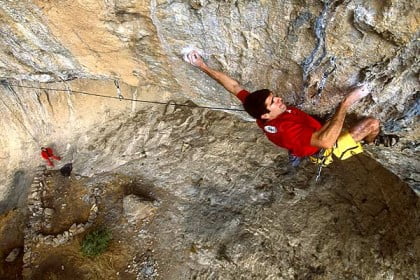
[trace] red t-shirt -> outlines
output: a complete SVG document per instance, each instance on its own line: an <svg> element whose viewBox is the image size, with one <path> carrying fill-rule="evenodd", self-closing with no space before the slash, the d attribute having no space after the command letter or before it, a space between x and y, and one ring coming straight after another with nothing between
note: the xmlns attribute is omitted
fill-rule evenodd
<svg viewBox="0 0 420 280"><path fill-rule="evenodd" d="M275 144L288 150L294 155L300 157L312 155L320 149L309 144L313 133L321 128L322 126L317 120L299 109L292 107L287 107L287 110L275 119L269 121L257 120L258 126L262 129L269 140ZM249 92L245 90L243 90L236 95L243 103Z"/></svg>

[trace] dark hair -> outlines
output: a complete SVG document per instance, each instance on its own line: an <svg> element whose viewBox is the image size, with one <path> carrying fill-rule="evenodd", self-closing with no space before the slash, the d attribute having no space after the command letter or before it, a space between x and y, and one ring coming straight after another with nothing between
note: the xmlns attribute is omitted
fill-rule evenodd
<svg viewBox="0 0 420 280"><path fill-rule="evenodd" d="M256 119L261 119L261 116L266 113L270 112L267 110L265 102L267 97L270 95L271 91L267 89L260 89L262 90L258 90L251 93L247 96L243 105L246 112Z"/></svg>

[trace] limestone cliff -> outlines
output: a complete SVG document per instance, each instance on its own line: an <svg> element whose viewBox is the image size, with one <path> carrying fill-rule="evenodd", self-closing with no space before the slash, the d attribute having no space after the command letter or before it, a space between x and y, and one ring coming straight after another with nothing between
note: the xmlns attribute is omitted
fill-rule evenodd
<svg viewBox="0 0 420 280"><path fill-rule="evenodd" d="M405 227L397 225L398 215L407 215L419 209L409 190L400 197L394 191L411 188L419 193L419 2L406 0L0 0L0 213L26 203L27 192L39 164L43 164L39 155L41 146L52 146L63 157L56 167L72 161L75 175L96 178L110 173L144 177L177 202L172 205L178 211L175 221L192 219L185 223L188 233L181 233L186 228L177 228L176 238L193 243L191 250L195 262L191 269L195 279L216 279L211 276L218 271L218 276L236 280L250 271L263 279L292 279L293 277L329 277L344 267L329 271L325 264L331 262L330 256L317 260L318 266L306 266L312 260L280 224L287 223L287 213L280 206L292 206L302 201L303 217L296 208L296 218L300 222L292 226L297 231L311 212L311 207L316 207L316 188L308 187L315 168L305 167L296 174L285 172L286 152L271 145L243 112L226 110L240 107L239 102L213 80L181 59L183 47L193 46L203 51L209 65L233 77L249 90L269 88L290 103L323 117L332 113L350 87L365 81L373 86L372 94L352 108L349 122L364 116L374 116L382 121L382 130L401 136L400 143L393 149L367 146L367 154L398 175L402 183L375 165L371 159L352 160L347 168L340 163L326 171L326 177L333 180L321 183L322 199L327 205L316 214L322 216L328 205L330 195L336 199L333 207L339 213L341 200L334 187L349 188L347 196L358 202L346 204L346 210L364 209L362 214L347 216L349 220L362 219L363 212L379 221L363 220L362 233L380 249L383 239L394 241L409 264L420 251L412 252L406 248L420 244L417 239L404 244L404 238L412 239L418 229L418 214L413 214L403 220L409 225L405 236L394 240L392 234L382 233L378 238L366 223L385 232L396 227L395 232L402 234ZM244 248L253 233L261 242L275 247L264 248L285 263L280 271L273 264L265 274L258 267L263 255L256 246L252 259ZM396 263L392 252L377 252L366 263L379 264L376 269L364 267L359 278L382 279L392 264L402 268L405 265ZM260 231L270 222L249 222L253 219L277 220L277 229L271 233ZM383 202L366 205L359 201L375 196L372 189L382 193ZM321 250L304 231L301 236L314 254ZM186 104L225 108L225 112L210 112L209 109L181 107ZM284 272L293 265L295 255L305 260L296 271ZM354 255L337 256L353 261L343 266L356 268L359 260ZM414 264L396 276L409 277L417 273ZM267 240L278 238L291 246L277 250L277 244ZM214 214L216 220L207 228L199 218L207 219ZM252 234L240 227L243 220L251 223ZM157 232L172 250L169 234ZM256 210L253 207L272 207L268 215ZM282 249L291 258L283 260L278 254ZM382 176L392 185L385 191L386 183L377 180ZM231 239L240 231L243 242ZM178 270L177 280L189 273ZM212 248L219 236L224 243ZM209 197L209 207L199 206ZM270 206L274 199L280 200L279 206ZM248 186L253 186L250 197L246 196ZM408 207L398 211L398 202ZM363 243L354 251L364 252ZM326 239L330 230L320 231ZM168 233L164 219L159 221ZM315 224L308 231L318 231ZM247 209L244 217L239 209ZM194 225L204 228L202 233ZM293 199L286 196L293 192ZM179 264L186 260L179 257ZM205 182L204 191L199 188ZM229 273L236 269L241 273Z"/></svg>

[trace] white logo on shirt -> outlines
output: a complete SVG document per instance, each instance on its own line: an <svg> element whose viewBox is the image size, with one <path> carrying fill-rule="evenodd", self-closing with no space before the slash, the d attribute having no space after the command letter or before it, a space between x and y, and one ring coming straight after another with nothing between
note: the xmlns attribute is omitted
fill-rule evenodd
<svg viewBox="0 0 420 280"><path fill-rule="evenodd" d="M264 126L264 130L269 133L273 133L271 134L277 133L277 128L273 126Z"/></svg>

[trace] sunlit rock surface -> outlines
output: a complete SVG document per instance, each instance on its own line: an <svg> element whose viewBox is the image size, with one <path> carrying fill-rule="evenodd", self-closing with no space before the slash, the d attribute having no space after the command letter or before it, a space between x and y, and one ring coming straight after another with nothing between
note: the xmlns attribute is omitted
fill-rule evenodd
<svg viewBox="0 0 420 280"><path fill-rule="evenodd" d="M319 1L219 1L211 0L165 1L161 0L139 1L120 0L52 1L41 0L27 1L0 0L0 110L2 117L0 124L0 212L25 204L26 191L32 180L36 167L43 162L39 155L41 146L52 146L62 158L56 168L73 161L74 173L93 178L104 172L124 173L130 177L140 173L175 195L187 199L193 185L206 173L209 185L218 184L225 188L233 182L240 193L246 193L261 172L260 167L266 166L279 177L270 184L273 193L267 198L265 191L255 194L256 200L282 197L285 193L274 186L293 179L293 187L307 189L315 167L302 169L298 174L284 174L275 167L277 162L286 163L287 153L271 145L243 112L231 111L214 113L199 108L182 110L173 103L231 108L241 108L238 101L203 73L182 60L181 50L189 45L202 49L209 65L230 75L250 90L269 88L289 102L313 114L325 117L332 113L349 88L361 82L369 82L373 87L372 94L353 107L348 119L350 123L363 116L373 116L381 119L383 131L401 136L400 143L393 149L369 146L365 153L401 178L386 179L390 187L408 191L399 197L399 191L390 195L402 205L412 198L411 188L419 193L419 109L419 2L406 0L370 1L355 0ZM352 175L367 184L345 180L321 181L322 188L336 192L348 184L358 195L358 187L369 188L366 199L374 201L384 183L375 181L382 172L371 174L372 160L364 155L350 167L341 162L329 168L338 177L349 168L358 170ZM194 272L198 279L210 279L213 269L206 268L216 256L230 263L239 263L241 249L231 244L229 237L219 251L212 252L202 240L196 249L196 262L203 266ZM412 233L418 231L418 214L407 220L411 227L407 238L419 246ZM322 263L305 268L314 275L330 275ZM228 237L238 225L233 217L229 223L219 225ZM169 102L167 106L119 99L118 97L148 101ZM369 272L367 268L359 276L392 277ZM406 213L419 213L415 202L411 202ZM213 178L229 172L227 182ZM226 191L225 205L231 204L230 191ZM234 279L238 276L219 272L219 276ZM235 168L244 159L248 168ZM287 273L273 270L264 276ZM395 222L385 217L384 223L393 226ZM292 278L295 272L291 270L284 279ZM352 210L356 202L346 200ZM315 188L310 188L309 195L316 195ZM333 208L341 203L334 199ZM189 158L184 163L180 154ZM388 252L392 260L397 255ZM349 220L356 223L352 215Z"/></svg>

